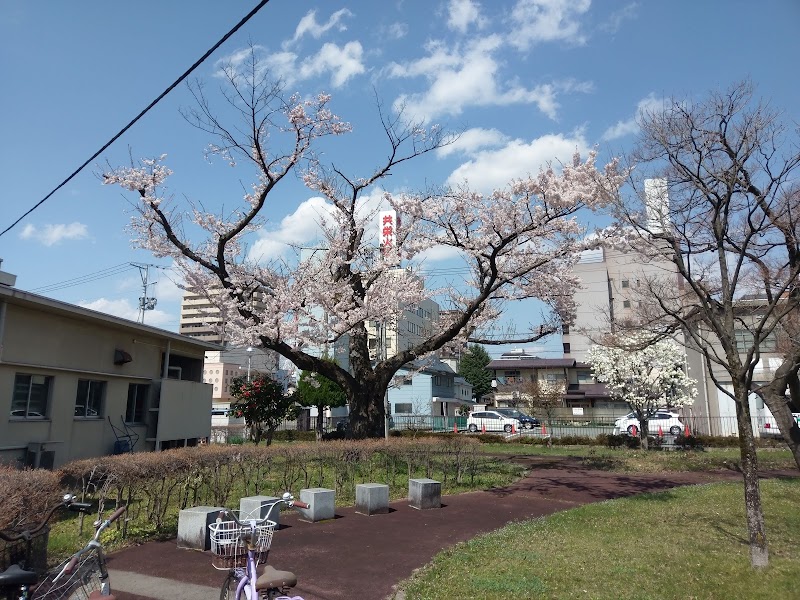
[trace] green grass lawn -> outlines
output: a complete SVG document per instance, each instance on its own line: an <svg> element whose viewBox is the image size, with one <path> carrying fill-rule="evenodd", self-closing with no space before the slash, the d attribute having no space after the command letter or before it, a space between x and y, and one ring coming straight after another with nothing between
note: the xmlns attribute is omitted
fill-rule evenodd
<svg viewBox="0 0 800 600"><path fill-rule="evenodd" d="M729 483L694 486L594 504L528 522L513 524L445 551L403 585L407 600L476 598L621 599L704 599L736 600L800 598L800 480L763 480L761 486L770 552L770 566L759 573L750 568L745 522L742 484Z"/></svg>

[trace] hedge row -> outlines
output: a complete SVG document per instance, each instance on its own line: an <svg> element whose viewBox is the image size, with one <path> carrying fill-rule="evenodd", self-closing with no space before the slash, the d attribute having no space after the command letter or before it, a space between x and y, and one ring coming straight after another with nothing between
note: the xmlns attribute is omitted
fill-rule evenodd
<svg viewBox="0 0 800 600"><path fill-rule="evenodd" d="M157 452L143 452L73 461L55 472L36 470L19 471L8 468L0 470L0 489L11 491L0 495L0 528L20 529L38 522L45 510L65 491L70 491L83 500L95 503L99 512L106 512L121 503L129 506L129 522L150 533L175 530L179 509L197 505L238 506L238 498L253 495L277 495L288 490L296 493L303 487L333 487L342 503L353 499L356 482L373 481L406 486L407 478L415 476L433 477L447 484L457 484L482 472L480 466L489 459L480 453L478 441L462 437L437 439L430 438L353 441L335 441L323 443L301 442L268 446L238 445L214 445Z"/></svg>

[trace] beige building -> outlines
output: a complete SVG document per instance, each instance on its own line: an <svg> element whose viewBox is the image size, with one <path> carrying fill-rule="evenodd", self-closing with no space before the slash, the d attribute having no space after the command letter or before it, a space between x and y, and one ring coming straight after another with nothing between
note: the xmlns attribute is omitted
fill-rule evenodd
<svg viewBox="0 0 800 600"><path fill-rule="evenodd" d="M660 261L650 261L641 257L606 248L584 251L572 272L581 279L580 287L575 291L576 317L573 323L565 327L562 335L563 355L584 363L589 348L593 345L592 338L597 339L607 332L613 332L617 323L634 321L636 316L637 290L648 277L674 277L676 286L678 282L673 265Z"/></svg>
<svg viewBox="0 0 800 600"><path fill-rule="evenodd" d="M135 451L154 450L193 445L210 436L211 386L202 383L204 352L219 348L213 344L15 289L15 276L0 272L0 461L37 466L56 467L68 461L120 452L132 446Z"/></svg>

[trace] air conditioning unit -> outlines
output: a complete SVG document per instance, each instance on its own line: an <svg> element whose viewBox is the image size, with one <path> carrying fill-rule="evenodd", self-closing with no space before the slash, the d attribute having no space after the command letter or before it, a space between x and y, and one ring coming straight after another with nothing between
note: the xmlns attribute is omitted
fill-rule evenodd
<svg viewBox="0 0 800 600"><path fill-rule="evenodd" d="M54 465L55 451L46 449L46 444L42 442L34 442L28 444L25 459L25 466L32 468L52 469Z"/></svg>
<svg viewBox="0 0 800 600"><path fill-rule="evenodd" d="M182 380L182 368L175 366L169 366L167 370L167 378L169 379Z"/></svg>

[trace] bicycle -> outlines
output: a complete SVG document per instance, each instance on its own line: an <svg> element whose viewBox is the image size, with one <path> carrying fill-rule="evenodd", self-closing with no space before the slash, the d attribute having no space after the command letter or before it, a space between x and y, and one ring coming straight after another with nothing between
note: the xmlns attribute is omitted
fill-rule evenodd
<svg viewBox="0 0 800 600"><path fill-rule="evenodd" d="M87 513L92 509L90 504L75 502L75 496L67 494L61 502L50 509L42 522L33 529L16 534L0 533L0 539L10 542L25 540L27 546L26 557L21 565L17 563L13 564L0 574L0 593L4 593L10 600L14 590L18 590L16 597L20 600L115 600L111 594L109 578L102 545L99 540L100 534L123 514L128 507L121 506L107 519L94 522L95 535L88 543L69 558L47 573L42 581L36 571L28 570L30 561L30 545L32 536L43 529L57 509L62 508Z"/></svg>
<svg viewBox="0 0 800 600"><path fill-rule="evenodd" d="M297 584L297 577L291 572L278 570L270 565L265 564L262 572L258 575L258 566L266 561L276 523L268 518L240 520L232 510L221 511L215 523L209 525L211 541L212 559L212 566L220 570L228 570L228 575L221 589L220 600L277 600L281 599L290 600L286 593ZM291 494L286 491L281 498L268 505L268 516L276 505L283 504L296 508L309 508L308 504L295 500ZM298 596L294 596L291 600L303 600ZM223 520L228 515L231 520Z"/></svg>

